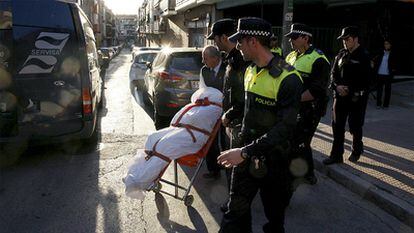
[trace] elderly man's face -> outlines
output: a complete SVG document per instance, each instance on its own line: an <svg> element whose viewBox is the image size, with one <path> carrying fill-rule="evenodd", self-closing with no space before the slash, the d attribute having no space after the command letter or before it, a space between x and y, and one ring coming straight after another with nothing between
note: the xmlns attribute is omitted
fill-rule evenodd
<svg viewBox="0 0 414 233"><path fill-rule="evenodd" d="M203 51L202 56L202 62L209 68L214 68L218 65L220 60L219 59L218 57L212 56L207 53L209 52Z"/></svg>

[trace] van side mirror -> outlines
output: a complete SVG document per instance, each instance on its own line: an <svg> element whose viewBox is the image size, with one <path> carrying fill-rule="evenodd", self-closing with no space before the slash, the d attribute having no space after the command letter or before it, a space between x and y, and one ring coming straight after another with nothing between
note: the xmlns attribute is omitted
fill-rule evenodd
<svg viewBox="0 0 414 233"><path fill-rule="evenodd" d="M152 67L152 63L150 62L146 62L146 65L148 69L151 69Z"/></svg>

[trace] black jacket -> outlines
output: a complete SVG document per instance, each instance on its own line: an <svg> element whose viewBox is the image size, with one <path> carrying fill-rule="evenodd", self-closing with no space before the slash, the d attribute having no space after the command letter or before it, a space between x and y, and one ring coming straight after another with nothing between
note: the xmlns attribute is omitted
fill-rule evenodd
<svg viewBox="0 0 414 233"><path fill-rule="evenodd" d="M240 51L235 48L233 48L230 52L225 58L225 60L228 64L225 76L225 85L223 93L224 95L223 106L223 110L227 119L234 121L241 122L243 117L244 105L244 74L246 69L250 62L244 61Z"/></svg>
<svg viewBox="0 0 414 233"><path fill-rule="evenodd" d="M337 56L335 58L331 71L331 84L330 86L336 97L336 86L342 85L348 86L349 91L351 95L354 93L362 91L368 92L373 80L373 73L370 64L370 59L367 51L360 46L351 53L345 49L341 49Z"/></svg>
<svg viewBox="0 0 414 233"><path fill-rule="evenodd" d="M206 66L203 66L201 70L201 74L203 78L205 83L208 87L212 87L217 89L223 92L224 82L224 77L226 69L227 64L223 62L222 62L219 68L219 70L217 74L215 75L213 70L212 70Z"/></svg>

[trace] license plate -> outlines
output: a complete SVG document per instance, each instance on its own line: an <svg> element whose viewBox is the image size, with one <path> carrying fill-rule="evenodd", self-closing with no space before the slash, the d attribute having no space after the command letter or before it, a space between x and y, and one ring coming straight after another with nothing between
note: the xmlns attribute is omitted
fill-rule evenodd
<svg viewBox="0 0 414 233"><path fill-rule="evenodd" d="M199 81L190 81L192 89L193 88L194 89L198 89L199 87Z"/></svg>

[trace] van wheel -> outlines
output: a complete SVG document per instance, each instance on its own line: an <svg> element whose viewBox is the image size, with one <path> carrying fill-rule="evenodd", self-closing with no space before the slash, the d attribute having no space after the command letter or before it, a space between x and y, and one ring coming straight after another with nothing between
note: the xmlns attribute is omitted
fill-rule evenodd
<svg viewBox="0 0 414 233"><path fill-rule="evenodd" d="M4 143L0 144L0 168L2 168L14 165L19 159L21 155L25 152L27 148L27 143L15 142L13 143Z"/></svg>

